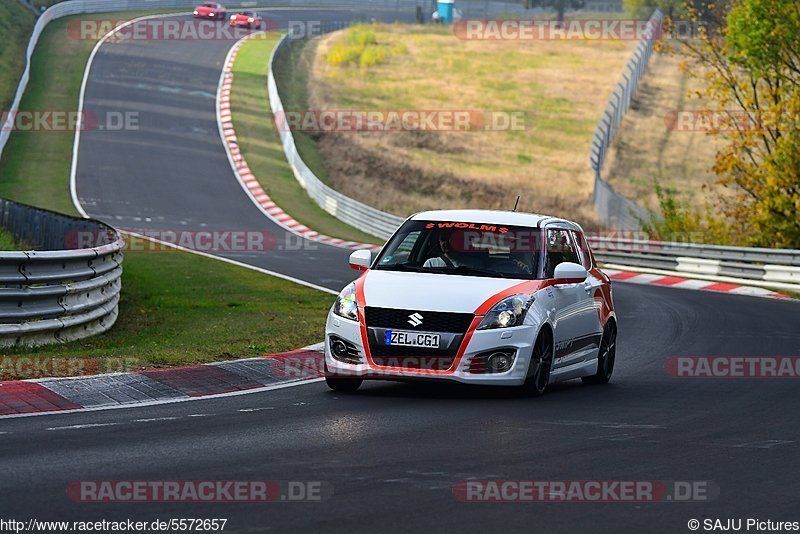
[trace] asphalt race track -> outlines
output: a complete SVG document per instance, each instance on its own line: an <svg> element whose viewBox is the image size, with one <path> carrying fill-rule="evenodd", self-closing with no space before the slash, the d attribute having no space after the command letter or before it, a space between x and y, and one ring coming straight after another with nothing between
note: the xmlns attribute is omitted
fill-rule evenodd
<svg viewBox="0 0 800 534"><path fill-rule="evenodd" d="M259 251L233 251L218 254L232 259L291 276L338 291L356 276L347 265L348 250L312 242L297 248L299 240L271 221L253 204L234 176L219 136L215 108L216 91L226 54L236 40L171 40L110 42L102 46L94 60L83 105L100 117L122 111L138 113L138 128L110 132L98 129L83 131L78 154L77 193L83 207L89 215L109 222L122 229L141 232L184 231L237 231L262 232L271 236L277 246L266 254ZM263 17L284 23L289 20L343 21L358 15L344 11L277 11L262 12ZM176 17L188 21L190 17Z"/></svg>
<svg viewBox="0 0 800 534"><path fill-rule="evenodd" d="M614 287L620 329L616 371L610 385L589 387L574 381L552 387L541 399L518 398L503 391L425 384L368 383L354 395L334 394L320 381L268 392L156 406L3 420L0 424L0 499L8 516L57 520L228 518L227 532L332 530L485 532L502 530L550 532L685 532L692 518L796 520L800 445L796 422L800 407L800 390L792 379L691 379L671 377L663 367L669 356L800 356L800 304L796 302L617 283ZM87 108L139 109L141 130L104 136L99 132L84 132L80 147L78 191L83 206L92 215L128 229L261 229L283 233L251 203L233 176L217 133L212 97L229 43L215 42L105 45L97 55L87 91ZM78 480L211 480L325 481L334 493L322 502L248 504L76 503L66 497L68 483ZM708 481L720 494L709 502L606 503L473 503L456 500L452 486L466 479ZM336 290L353 277L344 250L321 245L317 250L238 255L234 259L301 278Z"/></svg>
<svg viewBox="0 0 800 534"><path fill-rule="evenodd" d="M791 519L796 512L799 460L796 424L800 395L794 380L680 379L667 376L662 364L671 355L797 355L800 345L796 329L800 303L620 284L615 288L620 316L619 358L613 381L606 386L583 386L578 380L557 386L539 399L522 399L483 389L369 382L355 395L332 394L322 382L264 393L151 407L4 420L0 428L0 502L16 516L65 520L191 517L225 517L232 531L296 530L441 531L483 532L504 529L553 532L685 532L689 518L750 517ZM66 498L65 489L72 480L163 480L258 479L327 481L333 488L333 496L321 503L222 504L76 503ZM456 501L450 487L469 477L500 479L712 480L721 490L717 500L703 503L472 503Z"/></svg>

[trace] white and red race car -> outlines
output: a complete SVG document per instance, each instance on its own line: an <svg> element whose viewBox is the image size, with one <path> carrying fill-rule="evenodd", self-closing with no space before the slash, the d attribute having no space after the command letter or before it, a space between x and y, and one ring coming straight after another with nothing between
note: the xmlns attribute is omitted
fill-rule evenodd
<svg viewBox="0 0 800 534"><path fill-rule="evenodd" d="M365 379L412 380L437 379L484 385L520 386L531 395L541 395L550 383L577 378L589 383L607 383L614 369L617 327L609 277L599 270L579 224L562 219L516 212L474 210L449 210L418 213L405 221L376 256L368 249L352 252L350 266L365 272L339 294L327 318L325 341L325 368L327 385L338 391L355 391Z"/></svg>

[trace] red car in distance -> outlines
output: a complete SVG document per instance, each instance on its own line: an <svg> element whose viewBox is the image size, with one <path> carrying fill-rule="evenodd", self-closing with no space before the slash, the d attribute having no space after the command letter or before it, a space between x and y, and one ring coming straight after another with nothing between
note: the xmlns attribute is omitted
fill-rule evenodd
<svg viewBox="0 0 800 534"><path fill-rule="evenodd" d="M230 26L252 28L258 28L262 26L263 20L257 13L250 11L242 11L235 14L230 17Z"/></svg>
<svg viewBox="0 0 800 534"><path fill-rule="evenodd" d="M226 10L224 6L216 2L204 2L197 6L193 12L193 16L196 18L216 20L226 20Z"/></svg>

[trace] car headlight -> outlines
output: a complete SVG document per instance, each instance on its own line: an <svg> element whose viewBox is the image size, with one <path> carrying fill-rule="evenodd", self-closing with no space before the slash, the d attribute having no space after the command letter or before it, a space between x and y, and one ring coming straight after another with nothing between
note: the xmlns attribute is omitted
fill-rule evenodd
<svg viewBox="0 0 800 534"><path fill-rule="evenodd" d="M506 298L495 305L484 317L477 328L478 330L502 328L517 326L521 325L527 312L534 300L532 296L523 294L519 294Z"/></svg>
<svg viewBox="0 0 800 534"><path fill-rule="evenodd" d="M356 300L356 291L355 284L351 283L342 290L334 303L333 312L337 315L350 320L358 321L357 305Z"/></svg>
<svg viewBox="0 0 800 534"><path fill-rule="evenodd" d="M198 15L198 11L196 10L194 11L193 12L194 15Z"/></svg>

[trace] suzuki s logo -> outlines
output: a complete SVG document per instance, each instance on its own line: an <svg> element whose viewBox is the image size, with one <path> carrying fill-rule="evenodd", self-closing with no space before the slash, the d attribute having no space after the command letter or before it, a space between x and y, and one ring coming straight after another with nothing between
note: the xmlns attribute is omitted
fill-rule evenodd
<svg viewBox="0 0 800 534"><path fill-rule="evenodd" d="M423 316L420 314L416 312L408 316L409 318L408 323L415 327L419 326L422 322Z"/></svg>

